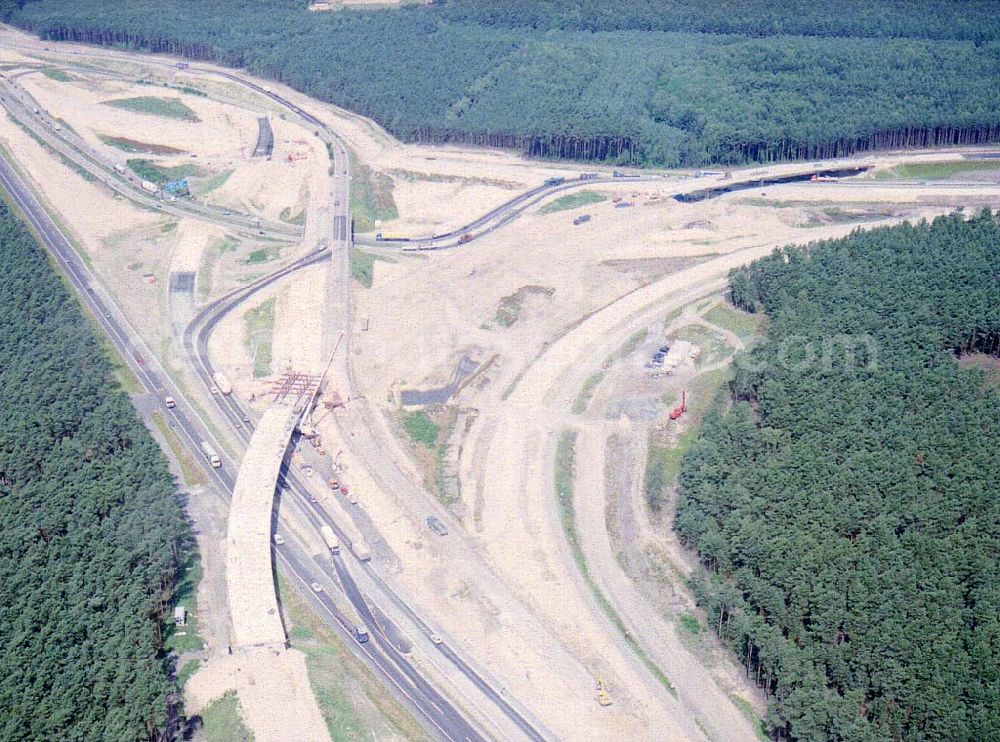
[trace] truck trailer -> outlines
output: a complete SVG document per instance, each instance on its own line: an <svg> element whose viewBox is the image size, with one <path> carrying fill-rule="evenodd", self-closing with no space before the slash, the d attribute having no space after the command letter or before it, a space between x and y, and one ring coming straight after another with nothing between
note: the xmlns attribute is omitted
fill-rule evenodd
<svg viewBox="0 0 1000 742"><path fill-rule="evenodd" d="M227 395L231 394L232 390L232 386L229 380L221 371L214 372L213 379L220 393Z"/></svg>
<svg viewBox="0 0 1000 742"><path fill-rule="evenodd" d="M362 562L366 562L371 560L371 553L363 540L359 538L351 542L351 550L357 559Z"/></svg>
<svg viewBox="0 0 1000 742"><path fill-rule="evenodd" d="M329 525L323 524L320 528L320 532L324 541L330 550L332 554L336 555L340 553L340 547L338 538L332 529Z"/></svg>
<svg viewBox="0 0 1000 742"><path fill-rule="evenodd" d="M159 192L158 186L154 183L150 181L146 180L142 180L140 184L142 189L150 193L155 194Z"/></svg>
<svg viewBox="0 0 1000 742"><path fill-rule="evenodd" d="M207 441L201 441L200 446L202 452L208 460L213 468L221 468L221 459L217 453Z"/></svg>

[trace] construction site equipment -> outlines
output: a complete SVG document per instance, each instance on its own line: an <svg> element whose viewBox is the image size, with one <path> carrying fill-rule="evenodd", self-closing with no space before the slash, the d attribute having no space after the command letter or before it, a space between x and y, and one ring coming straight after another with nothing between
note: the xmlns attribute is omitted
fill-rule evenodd
<svg viewBox="0 0 1000 742"><path fill-rule="evenodd" d="M545 186L553 186L561 184L565 182L565 177L553 177L545 180L544 183Z"/></svg>
<svg viewBox="0 0 1000 742"><path fill-rule="evenodd" d="M150 181L146 180L142 180L140 184L142 189L148 192L155 194L159 192L158 186Z"/></svg>
<svg viewBox="0 0 1000 742"><path fill-rule="evenodd" d="M461 244L467 243L473 239L473 235L470 233L465 233L459 238L458 243Z"/></svg>
<svg viewBox="0 0 1000 742"><path fill-rule="evenodd" d="M673 409L669 416L671 420L677 420L683 415L686 410L686 391L682 390L682 397L681 404Z"/></svg>
<svg viewBox="0 0 1000 742"><path fill-rule="evenodd" d="M332 554L337 555L340 553L340 543L335 533L329 525L323 524L320 528L320 532L323 539Z"/></svg>
<svg viewBox="0 0 1000 742"><path fill-rule="evenodd" d="M207 441L200 441L200 449L213 468L221 468L221 459L217 453Z"/></svg>
<svg viewBox="0 0 1000 742"><path fill-rule="evenodd" d="M603 707L610 706L613 702L605 687L604 680L598 676L596 686L598 703Z"/></svg>
<svg viewBox="0 0 1000 742"><path fill-rule="evenodd" d="M221 393L225 395L231 394L232 390L232 385L226 376L220 371L214 373L213 378L216 386Z"/></svg>

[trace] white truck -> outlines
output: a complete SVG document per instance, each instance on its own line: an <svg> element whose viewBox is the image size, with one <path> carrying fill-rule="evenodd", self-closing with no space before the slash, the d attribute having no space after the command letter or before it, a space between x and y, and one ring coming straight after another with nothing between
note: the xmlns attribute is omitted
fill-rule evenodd
<svg viewBox="0 0 1000 742"><path fill-rule="evenodd" d="M216 371L213 376L214 382L220 393L227 395L231 394L232 390L232 386L229 380L221 371Z"/></svg>
<svg viewBox="0 0 1000 742"><path fill-rule="evenodd" d="M324 541L330 550L332 554L336 555L340 553L340 545L337 536L329 525L323 524L320 528L320 532Z"/></svg>
<svg viewBox="0 0 1000 742"><path fill-rule="evenodd" d="M202 452L208 460L213 468L221 468L221 459L217 453L207 441L201 441L200 446Z"/></svg>
<svg viewBox="0 0 1000 742"><path fill-rule="evenodd" d="M114 167L115 171L120 175L125 175L126 171L125 167L121 165L116 164Z"/></svg>
<svg viewBox="0 0 1000 742"><path fill-rule="evenodd" d="M351 542L351 550L357 559L362 562L366 562L371 560L371 554L365 542L360 538L359 538Z"/></svg>
<svg viewBox="0 0 1000 742"><path fill-rule="evenodd" d="M147 180L142 180L140 184L142 189L150 193L155 194L159 192L158 186L152 182Z"/></svg>

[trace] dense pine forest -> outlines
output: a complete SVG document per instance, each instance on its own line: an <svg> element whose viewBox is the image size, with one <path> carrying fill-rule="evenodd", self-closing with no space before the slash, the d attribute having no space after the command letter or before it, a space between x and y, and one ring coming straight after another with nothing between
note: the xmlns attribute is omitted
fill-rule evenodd
<svg viewBox="0 0 1000 742"><path fill-rule="evenodd" d="M1000 740L1000 233L993 215L986 212L965 221L959 214L927 223L857 232L845 239L782 250L731 275L732 298L742 308L768 314L766 337L738 366L729 410L712 416L682 465L675 527L684 542L698 550L704 570L694 586L712 625L771 699L768 722L776 738L800 740Z"/></svg>
<svg viewBox="0 0 1000 742"><path fill-rule="evenodd" d="M31 236L0 202L0 374L0 740L121 741L155 739L166 723L169 686L161 653L161 623L177 574L179 556L189 537L164 458L125 395L111 380L112 369L86 320Z"/></svg>
<svg viewBox="0 0 1000 742"><path fill-rule="evenodd" d="M986 0L831 0L822 4L804 0L616 0L516 0L500 3L452 0L425 7L312 13L303 0L0 0L3 17L48 39L71 40L172 53L246 69L371 117L403 140L435 143L454 142L514 148L532 155L662 165L758 162L843 155L883 148L1000 142L1000 4Z"/></svg>

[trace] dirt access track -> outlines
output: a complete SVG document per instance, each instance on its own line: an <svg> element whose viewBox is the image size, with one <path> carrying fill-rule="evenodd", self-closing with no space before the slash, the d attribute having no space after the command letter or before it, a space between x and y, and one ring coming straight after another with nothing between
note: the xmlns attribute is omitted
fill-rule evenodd
<svg viewBox="0 0 1000 742"><path fill-rule="evenodd" d="M453 251L417 256L380 252L371 289L351 286L353 401L318 425L324 439L341 443L338 461L375 533L366 534L375 554L372 567L458 652L486 669L505 695L516 700L558 739L754 739L754 728L731 697L762 705L734 665L706 669L674 639L638 634L639 645L656 643L668 665L658 667L674 692L644 663L594 598L566 542L554 493L555 444L563 429L580 430L578 455L602 462L609 420L587 418L571 411L586 380L640 328L657 334L664 316L722 288L727 270L784 244L844 235L855 228L1000 203L994 181L899 184L874 178L904 164L965 163L963 151L935 153L892 153L850 161L872 167L874 174L842 182L768 186L693 204L678 204L671 195L721 181L668 172L658 181L580 186L591 195L554 212L543 202L500 230ZM49 156L14 124L0 122L0 135L73 229L135 322L150 335L150 345L171 352L165 280L171 260L184 251L184 263L212 276L202 301L293 256L292 249L259 265L242 261L268 244L219 247L227 235L186 221L164 232L167 220L114 199ZM459 226L550 177L579 175L577 165L533 162L504 152L402 145L371 122L272 84L261 82L318 115L347 140L357 159L391 195L397 214L386 214L379 228L423 235ZM320 182L328 163L318 150L308 160L246 164L238 155L256 139L256 101L237 114L210 96L190 103L202 121L222 128L207 141L174 122L166 139L155 122L132 137L189 150L213 166L212 178L232 167L235 172L215 192L221 203L277 218L303 208L308 231L313 210L322 210L311 182ZM410 442L399 437L400 391L443 386L464 356L491 366L448 404L462 419L437 459L458 478L457 497L445 507L432 494L437 476L419 467ZM63 81L36 73L23 81L77 131L107 148L94 131L123 137L135 115L101 104L105 97L140 96L139 90L89 89L121 82ZM311 325L301 324L301 307L322 306L328 284L321 270L309 270L290 280L277 301L272 335L283 364L311 370L321 358ZM249 393L267 380L254 380L236 316L216 347L238 393ZM734 171L732 181L802 171L812 165L801 163ZM310 141L308 132L284 134L276 120L276 151ZM620 568L585 539L586 559L600 559L601 574ZM428 531L425 518L435 512L451 529L443 539ZM120 70L132 74L142 69L142 58L121 55ZM601 708L594 689L600 677L615 703ZM145 285L128 265L137 261L160 282ZM597 474L579 466L577 487L596 486ZM222 98L238 98L236 89L219 84L204 89ZM276 167L273 193L268 173L242 178L242 170ZM40 63L8 50L5 64ZM362 443L361 425L372 428L378 444ZM415 651L414 661L430 668L437 658ZM177 72L176 84L204 84Z"/></svg>

